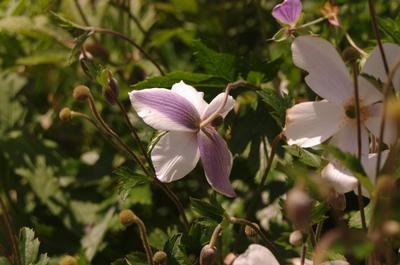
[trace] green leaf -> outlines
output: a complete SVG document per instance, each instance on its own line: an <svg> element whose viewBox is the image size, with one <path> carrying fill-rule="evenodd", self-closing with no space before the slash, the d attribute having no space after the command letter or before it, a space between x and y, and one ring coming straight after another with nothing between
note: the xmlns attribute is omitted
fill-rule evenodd
<svg viewBox="0 0 400 265"><path fill-rule="evenodd" d="M311 152L296 145L292 145L290 146L283 146L287 152L293 156L298 157L299 161L306 165L316 168L320 168L321 166L321 157Z"/></svg>
<svg viewBox="0 0 400 265"><path fill-rule="evenodd" d="M82 246L84 249L86 258L90 261L93 259L99 247L102 242L105 235L108 229L110 223L115 211L115 208L110 208L107 213L102 220L91 229L89 233L84 236L81 241Z"/></svg>
<svg viewBox="0 0 400 265"><path fill-rule="evenodd" d="M219 53L211 49L204 45L201 41L198 40L193 42L194 55L196 60L196 63L200 66L204 68L207 73L213 75L221 77L228 81L234 81L235 77L237 60L236 57L230 54L223 53Z"/></svg>
<svg viewBox="0 0 400 265"><path fill-rule="evenodd" d="M10 265L10 264L7 259L8 258L2 257L0 257L0 265Z"/></svg>
<svg viewBox="0 0 400 265"><path fill-rule="evenodd" d="M383 80L378 79L375 77L366 73L361 73L362 78L363 77L376 88L380 91L382 91L384 86L384 82L381 81Z"/></svg>
<svg viewBox="0 0 400 265"><path fill-rule="evenodd" d="M352 173L368 191L370 195L371 194L373 189L373 186L370 179L365 175L367 175L364 170L361 163L360 162L355 156L349 153L344 152L337 148L332 146L326 146L325 149L344 165L347 169L349 169Z"/></svg>
<svg viewBox="0 0 400 265"><path fill-rule="evenodd" d="M190 197L191 205L192 209L197 213L203 217L206 217L216 221L219 223L221 222L225 215L225 210L216 202L215 201L212 205L210 202L206 202L199 199L191 198Z"/></svg>
<svg viewBox="0 0 400 265"><path fill-rule="evenodd" d="M280 96L275 90L269 89L263 89L260 91L258 91L258 93L261 97L263 101L269 105L274 110L271 114L271 115L276 121L279 126L283 127L285 123L286 110L291 106L291 102L289 98L286 96Z"/></svg>
<svg viewBox="0 0 400 265"><path fill-rule="evenodd" d="M21 265L46 265L49 263L49 259L46 254L41 255L39 259L38 258L40 244L39 239L35 238L35 234L33 230L25 227L20 230L19 241L19 250L21 261Z"/></svg>
<svg viewBox="0 0 400 265"><path fill-rule="evenodd" d="M51 12L52 16L52 18L56 24L63 28L69 32L75 37L77 37L83 34L89 30L85 27L78 24L67 19L61 15L53 12Z"/></svg>
<svg viewBox="0 0 400 265"><path fill-rule="evenodd" d="M180 71L176 71L168 74L164 76L155 77L145 80L133 85L133 88L137 89L152 88L156 87L165 88L170 88L174 84L183 81L188 84L196 87L197 88L202 88L200 87L207 88L209 87L214 88L224 88L227 82L220 78L213 75L206 74L194 73Z"/></svg>
<svg viewBox="0 0 400 265"><path fill-rule="evenodd" d="M114 171L114 174L118 176L118 191L122 199L125 200L129 195L134 188L148 184L152 182L152 179L151 179L147 176L139 172L133 170L127 167L121 167Z"/></svg>
<svg viewBox="0 0 400 265"><path fill-rule="evenodd" d="M390 18L380 18L378 17L377 19L379 28L390 38L395 42L398 43L400 43L400 23L398 23L398 19L394 20Z"/></svg>
<svg viewBox="0 0 400 265"><path fill-rule="evenodd" d="M317 203L313 208L311 214L311 220L312 224L316 224L321 222L328 218L325 213L329 210L329 206L325 203Z"/></svg>
<svg viewBox="0 0 400 265"><path fill-rule="evenodd" d="M182 234L176 234L171 237L168 240L165 244L164 248L164 252L166 253L168 258L167 260L167 264L170 265L188 265L192 264L184 252L181 243Z"/></svg>
<svg viewBox="0 0 400 265"><path fill-rule="evenodd" d="M17 59L16 63L19 64L33 66L31 65L50 64L59 64L63 66L66 66L66 62L68 58L69 54L69 52L61 51L45 51L47 52L43 52L31 55L25 57L21 57Z"/></svg>
<svg viewBox="0 0 400 265"><path fill-rule="evenodd" d="M165 244L168 240L168 236L165 232L158 228L155 228L149 235L149 243L153 248L158 249L163 249L163 248Z"/></svg>
<svg viewBox="0 0 400 265"><path fill-rule="evenodd" d="M131 265L146 265L148 264L146 254L139 252L133 252L129 254L125 257L126 264Z"/></svg>
<svg viewBox="0 0 400 265"><path fill-rule="evenodd" d="M361 229L362 227L361 216L360 211L355 211L350 213L349 226L351 228L356 228ZM372 216L372 210L373 208L371 203L364 208L364 211L367 225L367 227L369 226L369 222Z"/></svg>

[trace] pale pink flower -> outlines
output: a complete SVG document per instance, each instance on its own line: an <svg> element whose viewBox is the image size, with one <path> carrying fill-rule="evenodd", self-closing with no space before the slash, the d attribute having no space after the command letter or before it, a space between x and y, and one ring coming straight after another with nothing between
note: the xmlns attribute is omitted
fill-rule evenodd
<svg viewBox="0 0 400 265"><path fill-rule="evenodd" d="M217 191L232 198L235 194L229 180L232 164L232 156L225 141L211 124L202 124L219 109L219 115L224 118L233 107L234 99L230 96L226 97L225 93L221 93L213 99L208 105L203 98L203 94L182 81L173 85L171 90L160 88L153 88L129 92L129 96L133 107L145 123L158 130L168 131L158 142L151 152L151 157L158 179L163 182L169 182L181 179L193 170L200 158L201 159L208 183ZM220 110L221 105L225 106Z"/></svg>

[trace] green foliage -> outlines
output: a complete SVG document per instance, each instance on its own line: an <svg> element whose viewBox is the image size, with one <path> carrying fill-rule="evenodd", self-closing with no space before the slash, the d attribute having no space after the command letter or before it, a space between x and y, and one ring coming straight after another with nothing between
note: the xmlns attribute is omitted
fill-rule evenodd
<svg viewBox="0 0 400 265"><path fill-rule="evenodd" d="M392 41L396 43L400 43L400 16L396 16L398 17L396 19L388 18L378 18L378 23L379 27Z"/></svg>
<svg viewBox="0 0 400 265"><path fill-rule="evenodd" d="M320 168L322 163L322 160L320 156L300 147L296 145L291 145L293 146L284 146L285 150L290 154L295 157L302 163L309 166L316 168Z"/></svg>
<svg viewBox="0 0 400 265"><path fill-rule="evenodd" d="M218 222L218 223L221 222L225 215L225 210L214 200L211 202L202 201L202 200L194 198L191 198L191 206L194 211L203 217L205 217L209 218Z"/></svg>
<svg viewBox="0 0 400 265"><path fill-rule="evenodd" d="M285 123L285 119L286 111L291 105L291 103L290 99L286 96L282 95L282 96L278 94L275 90L269 89L263 89L260 91L258 91L258 93L261 97L263 101L269 105L274 110L270 114L275 120L279 126L284 127Z"/></svg>
<svg viewBox="0 0 400 265"><path fill-rule="evenodd" d="M25 227L21 229L18 241L19 242L18 246L20 257L21 265L45 265L49 264L49 259L46 254L41 254L39 257L39 249L40 243L38 239L36 238L33 230Z"/></svg>

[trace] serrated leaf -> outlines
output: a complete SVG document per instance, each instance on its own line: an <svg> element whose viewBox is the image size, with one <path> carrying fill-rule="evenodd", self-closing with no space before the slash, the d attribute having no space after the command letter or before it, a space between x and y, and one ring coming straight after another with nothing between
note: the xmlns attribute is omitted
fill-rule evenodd
<svg viewBox="0 0 400 265"><path fill-rule="evenodd" d="M61 15L53 12L51 12L52 16L52 18L55 22L57 24L69 32L75 37L79 36L85 33L85 32L89 30L85 27L78 24L67 19Z"/></svg>
<svg viewBox="0 0 400 265"><path fill-rule="evenodd" d="M312 153L311 152L296 145L293 145L289 146L283 146L287 152L293 156L298 157L299 161L306 165L316 168L320 168L321 166L321 160L320 156L317 155Z"/></svg>
<svg viewBox="0 0 400 265"><path fill-rule="evenodd" d="M285 96L285 97L280 96L275 90L269 89L261 89L263 90L257 92L261 97L262 100L270 106L274 110L271 114L272 116L276 121L279 126L283 127L285 123L286 110L291 106L291 103L289 98Z"/></svg>
<svg viewBox="0 0 400 265"><path fill-rule="evenodd" d="M174 84L183 81L188 84L196 87L197 88L222 88L226 86L226 81L222 78L207 74L195 73L179 71L175 71L168 74L164 76L154 77L140 82L132 86L136 89L153 88L157 87L162 88L170 88Z"/></svg>
<svg viewBox="0 0 400 265"><path fill-rule="evenodd" d="M366 73L361 73L362 78L363 77L376 88L380 91L382 91L384 86L384 82L383 84L382 80L378 79L375 77Z"/></svg>
<svg viewBox="0 0 400 265"><path fill-rule="evenodd" d="M378 16L377 20L379 28L389 37L395 42L398 43L400 43L400 25L397 21L390 18L379 18Z"/></svg>
<svg viewBox="0 0 400 265"><path fill-rule="evenodd" d="M164 249L164 251L167 255L167 264L170 265L188 265L192 264L184 252L181 243L182 234L176 234L172 236L171 236L165 244Z"/></svg>
<svg viewBox="0 0 400 265"><path fill-rule="evenodd" d="M200 200L201 199L190 198L191 204L192 209L197 213L203 217L206 217L216 221L219 223L221 222L225 215L225 210L217 203L215 203L211 204L211 203Z"/></svg>
<svg viewBox="0 0 400 265"><path fill-rule="evenodd" d="M47 265L49 261L48 255L41 255L39 261L37 261L38 257L40 244L39 239L35 238L35 234L33 230L29 228L25 227L20 230L18 249L19 249L21 265L33 265L31 264L40 265Z"/></svg>
<svg viewBox="0 0 400 265"><path fill-rule="evenodd" d="M326 212L329 210L329 206L325 203L317 203L313 208L311 214L311 220L312 224L321 223L319 222L323 221L329 217L326 216Z"/></svg>
<svg viewBox="0 0 400 265"><path fill-rule="evenodd" d="M118 191L122 199L125 200L129 195L132 189L133 189L140 186L151 183L153 181L149 177L139 172L133 170L127 167L121 167L114 171L114 174L118 176L119 177L118 182Z"/></svg>
<svg viewBox="0 0 400 265"><path fill-rule="evenodd" d="M196 60L196 63L200 66L204 68L207 73L213 75L221 77L228 81L234 81L235 77L237 60L236 57L230 54L223 53L219 53L209 48L200 41L198 40L193 42L194 55Z"/></svg>

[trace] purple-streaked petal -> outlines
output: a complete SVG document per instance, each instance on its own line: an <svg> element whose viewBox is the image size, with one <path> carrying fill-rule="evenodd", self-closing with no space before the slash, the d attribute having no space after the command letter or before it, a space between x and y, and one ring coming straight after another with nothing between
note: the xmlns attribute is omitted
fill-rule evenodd
<svg viewBox="0 0 400 265"><path fill-rule="evenodd" d="M373 49L373 50L367 60L362 71L364 73L371 75L380 80L384 83L387 81L387 75L385 71L380 51L378 46ZM390 43L384 43L383 46L385 53L389 69L393 69L394 65L400 60L400 46L396 44ZM393 85L396 90L400 90L400 71L397 71L394 76L393 81Z"/></svg>
<svg viewBox="0 0 400 265"><path fill-rule="evenodd" d="M272 12L272 16L276 19L285 24L289 25L294 26L298 20L302 11L302 4L300 0L286 0L282 2L282 3L275 6Z"/></svg>
<svg viewBox="0 0 400 265"><path fill-rule="evenodd" d="M193 87L184 83L185 82L181 81L180 82L173 85L171 89L171 91L172 91L180 95L185 98L190 102L191 102L198 112L200 114L202 114L205 110L206 109L208 104L207 103L203 98L204 94L203 92L199 92Z"/></svg>
<svg viewBox="0 0 400 265"><path fill-rule="evenodd" d="M296 38L292 44L292 51L294 64L309 73L305 80L309 87L317 94L323 98L339 106L342 106L348 102L353 96L353 85L348 71L341 57L332 44L322 38L311 36L301 36Z"/></svg>
<svg viewBox="0 0 400 265"><path fill-rule="evenodd" d="M208 117L213 113L219 109L225 98L225 93L221 93L215 97L210 103L205 110L202 115L202 120L204 120ZM224 107L220 112L220 115L224 118L232 109L234 105L235 101L232 96L228 96L226 103Z"/></svg>
<svg viewBox="0 0 400 265"><path fill-rule="evenodd" d="M263 246L258 244L251 244L244 253L238 256L233 263L233 265L264 265L262 264L269 265L279 265L279 263L276 258L272 253L270 250Z"/></svg>
<svg viewBox="0 0 400 265"><path fill-rule="evenodd" d="M315 146L324 142L338 131L342 125L343 121L343 109L325 100L321 101L313 102L305 102L298 104L287 110L286 119L286 123L284 131L286 137L289 145L297 145L304 148Z"/></svg>
<svg viewBox="0 0 400 265"><path fill-rule="evenodd" d="M169 90L160 88L154 88L150 89L147 89L129 92L131 102L139 117L143 119L145 123L158 130L175 131L190 131L194 132L197 131L200 121L200 116L195 107L186 99L180 95Z"/></svg>
<svg viewBox="0 0 400 265"><path fill-rule="evenodd" d="M231 171L232 165L232 155L228 148L226 143L214 128L210 126L205 126L198 134L198 141L201 159L207 180L212 187L217 191L229 197L234 197L236 195L232 186L229 180L229 176Z"/></svg>
<svg viewBox="0 0 400 265"><path fill-rule="evenodd" d="M188 132L173 132L171 131L162 137L154 147L151 153L151 157L156 173L158 179L163 182L168 182L175 181L182 178L192 171L198 162L200 156L198 148L196 133Z"/></svg>

